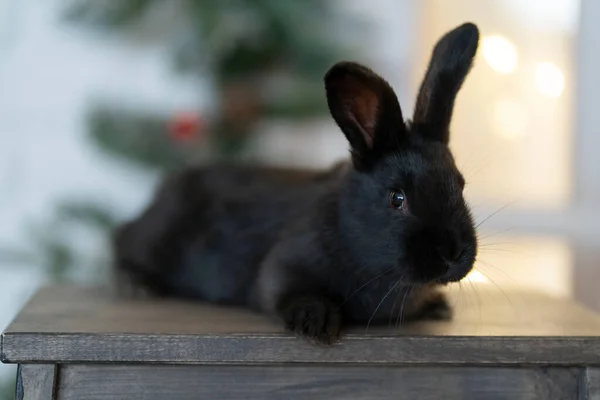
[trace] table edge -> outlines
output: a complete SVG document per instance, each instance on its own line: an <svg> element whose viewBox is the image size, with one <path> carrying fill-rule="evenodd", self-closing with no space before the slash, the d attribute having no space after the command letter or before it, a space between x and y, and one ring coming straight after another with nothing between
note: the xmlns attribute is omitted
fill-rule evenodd
<svg viewBox="0 0 600 400"><path fill-rule="evenodd" d="M286 334L239 334L217 335L181 334L106 334L84 333L16 333L4 332L2 336L1 362L9 364L20 363L139 363L162 364L255 364L308 363L331 364L444 364L525 365L530 364L594 366L600 366L600 336L414 336L366 335L351 334L344 336L340 342L330 347L319 346ZM160 346L153 346L153 341L160 341Z"/></svg>

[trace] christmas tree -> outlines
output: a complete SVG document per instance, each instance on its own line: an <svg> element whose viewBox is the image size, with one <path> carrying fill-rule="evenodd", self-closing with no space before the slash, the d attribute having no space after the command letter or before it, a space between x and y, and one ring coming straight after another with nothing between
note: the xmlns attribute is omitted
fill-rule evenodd
<svg viewBox="0 0 600 400"><path fill-rule="evenodd" d="M349 51L341 51L339 40L334 40L331 31L336 15L329 0L282 1L278 0L193 0L170 2L161 2L154 0L114 0L110 1L76 0L68 10L67 19L71 22L99 29L116 31L123 35L132 34L132 28L160 13L178 16L176 25L164 30L164 36L155 36L156 40L166 41L172 50L173 66L182 73L193 74L210 79L214 92L215 110L205 110L201 117L190 113L172 116L172 121L150 115L134 115L117 112L120 108L116 104L99 106L90 113L91 133L96 142L106 151L129 161L149 167L165 168L206 157L229 158L242 156L259 122L266 118L296 119L316 116L326 112L322 83L323 73L343 54L347 57ZM166 135L165 130L171 128L170 135Z"/></svg>

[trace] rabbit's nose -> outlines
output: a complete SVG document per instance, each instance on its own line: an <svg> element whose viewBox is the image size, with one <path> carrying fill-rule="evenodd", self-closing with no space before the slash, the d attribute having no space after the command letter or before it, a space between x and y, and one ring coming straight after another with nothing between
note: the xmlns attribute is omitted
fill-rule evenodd
<svg viewBox="0 0 600 400"><path fill-rule="evenodd" d="M463 249L457 247L456 249L450 250L446 249L438 252L442 259L448 263L451 263L457 261L463 253Z"/></svg>
<svg viewBox="0 0 600 400"><path fill-rule="evenodd" d="M465 247L464 245L457 236L452 234L447 237L447 241L443 247L439 246L437 249L439 254L445 261L449 263L457 261L461 257L464 252Z"/></svg>
<svg viewBox="0 0 600 400"><path fill-rule="evenodd" d="M461 245L457 246L456 246L453 252L452 254L451 252L451 258L448 260L446 261L451 261L453 262L459 260L462 255L464 252L465 247Z"/></svg>

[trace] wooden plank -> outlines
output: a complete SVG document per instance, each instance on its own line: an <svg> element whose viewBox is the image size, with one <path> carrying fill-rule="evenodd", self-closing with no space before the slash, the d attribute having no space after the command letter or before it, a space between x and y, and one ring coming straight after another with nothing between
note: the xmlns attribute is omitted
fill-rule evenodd
<svg viewBox="0 0 600 400"><path fill-rule="evenodd" d="M16 400L54 400L56 394L55 390L57 381L57 366L50 364L44 364L40 365L19 365L17 373L17 377Z"/></svg>
<svg viewBox="0 0 600 400"><path fill-rule="evenodd" d="M386 328L370 329L367 335L363 330L350 331L332 348L316 347L283 332L280 326L264 316L241 310L182 302L149 300L141 301L115 299L101 290L73 287L57 287L43 289L30 301L3 335L2 361L14 363L37 362L129 362L174 363L269 363L292 362L315 363L374 363L511 364L600 365L600 317L570 301L529 293L494 293L488 288L480 287L473 292L454 292L457 318L449 322L425 322L404 327L401 331Z"/></svg>
<svg viewBox="0 0 600 400"><path fill-rule="evenodd" d="M498 399L530 400L539 399L576 400L578 395L579 369L512 368L508 369L486 368L437 368L370 368L358 366L337 367L333 366L272 366L250 367L200 366L193 367L177 366L163 366L67 365L61 373L59 391L61 400L116 399L172 400L199 399L203 398L284 400L354 399L358 400L447 399L493 400Z"/></svg>
<svg viewBox="0 0 600 400"><path fill-rule="evenodd" d="M18 334L5 337L5 363L57 362L61 363L84 362L92 363L105 362L119 363L236 364L298 363L440 364L533 365L585 365L600 366L600 350L597 338L543 338L497 337L447 337L417 336L413 337L359 336L346 337L342 342L330 348L316 346L290 336L225 335L221 336L177 335L104 335L82 334L56 335Z"/></svg>

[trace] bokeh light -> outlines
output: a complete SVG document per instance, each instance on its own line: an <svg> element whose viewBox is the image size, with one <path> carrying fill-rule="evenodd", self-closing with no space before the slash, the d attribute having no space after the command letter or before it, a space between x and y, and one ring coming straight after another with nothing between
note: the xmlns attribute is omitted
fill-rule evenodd
<svg viewBox="0 0 600 400"><path fill-rule="evenodd" d="M564 75L560 68L556 64L549 62L543 62L538 64L536 68L535 67L534 78L535 84L539 92L547 97L556 98L560 97L564 89L565 83Z"/></svg>
<svg viewBox="0 0 600 400"><path fill-rule="evenodd" d="M481 44L481 48L482 54L488 65L495 71L499 73L506 74L513 72L517 66L518 56L516 47L510 40L498 35L494 35L484 37Z"/></svg>

